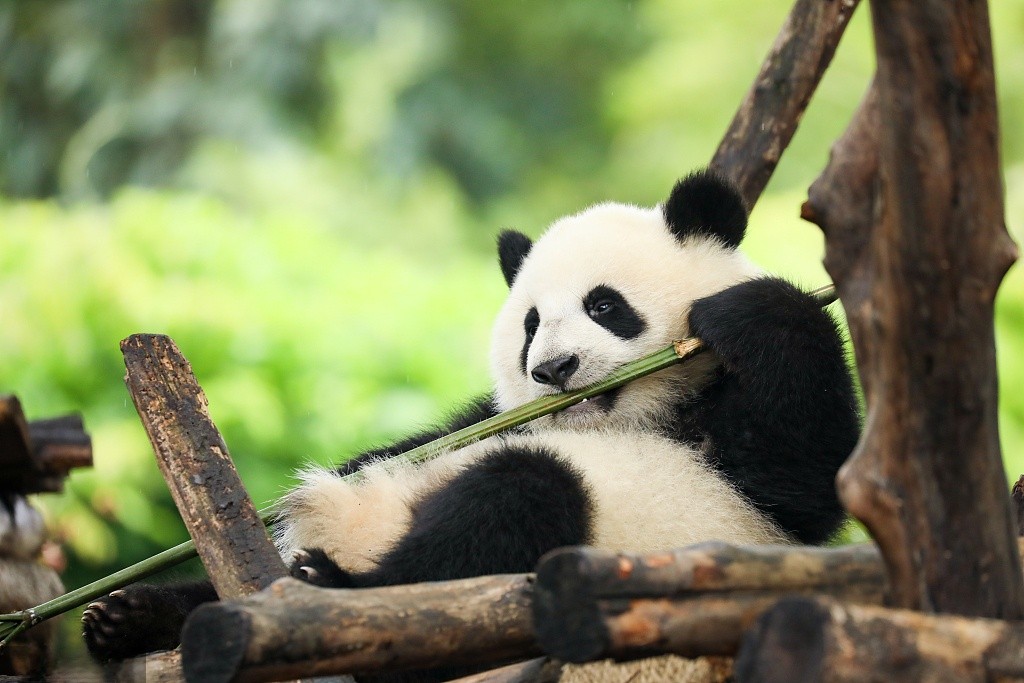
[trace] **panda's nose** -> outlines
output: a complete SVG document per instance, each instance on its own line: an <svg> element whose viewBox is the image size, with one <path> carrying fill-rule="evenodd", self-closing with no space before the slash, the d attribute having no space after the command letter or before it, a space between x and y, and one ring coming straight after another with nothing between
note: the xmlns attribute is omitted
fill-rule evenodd
<svg viewBox="0 0 1024 683"><path fill-rule="evenodd" d="M574 355L548 361L539 365L532 370L531 374L534 380L542 384L554 385L564 390L567 382L580 366L578 356Z"/></svg>

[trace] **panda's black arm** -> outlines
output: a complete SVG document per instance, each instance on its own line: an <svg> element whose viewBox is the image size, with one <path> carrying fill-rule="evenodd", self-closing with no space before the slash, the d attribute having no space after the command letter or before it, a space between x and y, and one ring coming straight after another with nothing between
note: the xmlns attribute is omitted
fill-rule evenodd
<svg viewBox="0 0 1024 683"><path fill-rule="evenodd" d="M724 362L722 372L682 421L689 440L709 439L711 461L764 512L802 543L821 543L835 532L845 517L835 492L834 477L859 438L860 424L857 399L837 324L813 297L781 279L766 277L745 282L694 303L690 315L691 334L700 338Z"/></svg>
<svg viewBox="0 0 1024 683"><path fill-rule="evenodd" d="M375 449L362 453L341 464L337 469L338 474L343 476L357 471L368 462L396 456L446 435L498 414L491 394L479 398L464 406L449 417L445 424L435 429L424 431L399 441L389 446Z"/></svg>

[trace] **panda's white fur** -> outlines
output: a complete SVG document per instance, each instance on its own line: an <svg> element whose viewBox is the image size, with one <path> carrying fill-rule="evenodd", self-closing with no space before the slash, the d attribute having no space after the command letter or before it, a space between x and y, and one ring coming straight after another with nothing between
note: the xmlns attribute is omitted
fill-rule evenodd
<svg viewBox="0 0 1024 683"><path fill-rule="evenodd" d="M498 444L546 446L583 473L593 507L592 544L611 550L653 551L713 539L745 543L787 542L789 538L705 462L703 451L659 435L655 428L672 406L665 398L697 389L714 364L708 356L695 363L662 371L622 387L610 413L586 403L532 423L527 434L491 438L415 467L393 458L363 466L359 483L348 483L329 470L315 469L302 473L302 483L284 498L284 523L278 525L278 544L283 553L310 547L322 548L342 569L359 572L370 570L408 529L415 501L439 487ZM526 364L530 369L550 359L576 354L581 362L565 389L576 389L600 380L617 367L687 336L689 303L762 273L740 253L712 237L696 236L680 241L668 231L661 209L605 203L556 221L528 252L493 327L491 358L497 408L505 411L558 389L532 380L521 368L520 353L525 341L523 319L532 306L538 309L542 321L530 346ZM646 329L634 339L623 339L593 323L581 305L584 296L597 285L614 286L644 318Z"/></svg>

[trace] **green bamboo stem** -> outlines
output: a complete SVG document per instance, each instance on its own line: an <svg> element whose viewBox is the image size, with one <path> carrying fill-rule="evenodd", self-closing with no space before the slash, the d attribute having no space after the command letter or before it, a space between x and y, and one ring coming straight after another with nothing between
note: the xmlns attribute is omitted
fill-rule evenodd
<svg viewBox="0 0 1024 683"><path fill-rule="evenodd" d="M654 353L622 366L598 383L576 391L540 398L452 433L396 456L414 463L425 461L446 451L454 450L558 411L642 377L695 357L706 350L698 338L686 338ZM0 616L0 647L20 632L40 622L68 611L115 590L188 560L196 556L195 544L190 540L117 572L31 609ZM837 300L832 284L811 291L823 307ZM260 510L261 517L269 523L274 516L273 508ZM358 476L357 472L345 478L349 480Z"/></svg>

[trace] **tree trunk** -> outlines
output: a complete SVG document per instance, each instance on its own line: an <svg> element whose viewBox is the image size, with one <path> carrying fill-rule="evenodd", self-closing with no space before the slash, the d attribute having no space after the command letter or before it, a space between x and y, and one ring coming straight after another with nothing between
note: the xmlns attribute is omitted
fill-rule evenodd
<svg viewBox="0 0 1024 683"><path fill-rule="evenodd" d="M856 210L848 217L812 197L807 211L825 226L830 251L826 263L838 286L849 319L868 407L865 435L838 478L841 498L851 513L865 523L880 546L891 578L894 603L902 607L1014 619L1024 618L1024 584L1006 497L1006 480L999 449L992 303L1001 278L1017 254L1004 226L998 151L998 131L987 5L983 2L924 0L875 0L872 4L878 66L876 81L877 106L870 95L850 130L834 150L830 170L849 164L856 172L839 177L849 187L838 205ZM876 158L879 172L878 194L868 171ZM817 190L838 178L827 170ZM864 126L876 113L880 126ZM877 135L877 158L870 150Z"/></svg>

